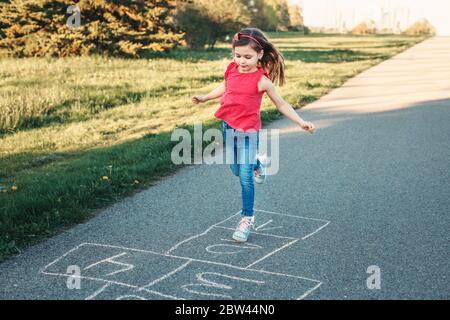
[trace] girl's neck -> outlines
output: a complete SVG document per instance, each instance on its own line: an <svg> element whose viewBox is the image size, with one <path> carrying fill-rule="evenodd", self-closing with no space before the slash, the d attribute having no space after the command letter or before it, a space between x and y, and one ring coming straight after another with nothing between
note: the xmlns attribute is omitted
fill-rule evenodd
<svg viewBox="0 0 450 320"><path fill-rule="evenodd" d="M258 70L258 66L254 66L252 69L248 69L245 71L244 71L241 69L240 68L239 64L237 67L239 73L252 73L257 71Z"/></svg>

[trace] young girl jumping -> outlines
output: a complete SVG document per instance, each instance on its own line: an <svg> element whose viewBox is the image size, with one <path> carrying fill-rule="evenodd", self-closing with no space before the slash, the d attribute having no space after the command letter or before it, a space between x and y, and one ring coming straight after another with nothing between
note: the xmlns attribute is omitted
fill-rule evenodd
<svg viewBox="0 0 450 320"><path fill-rule="evenodd" d="M197 95L192 98L192 102L196 104L221 97L220 107L214 114L216 118L223 120L223 133L227 148L232 147L233 160L230 166L232 173L239 177L242 190L242 204L241 219L232 237L235 241L244 242L248 240L251 227L254 227L254 199L255 193L254 182L263 183L266 178L265 168L259 160L257 155L259 144L259 132L261 128L260 109L262 98L265 91L279 111L306 131L313 133L316 127L310 122L304 121L294 110L291 105L281 98L275 88L274 83L282 86L285 81L283 56L267 38L262 31L256 28L246 28L235 34L232 40L233 60L227 67L224 76L224 81L220 86L206 95Z"/></svg>

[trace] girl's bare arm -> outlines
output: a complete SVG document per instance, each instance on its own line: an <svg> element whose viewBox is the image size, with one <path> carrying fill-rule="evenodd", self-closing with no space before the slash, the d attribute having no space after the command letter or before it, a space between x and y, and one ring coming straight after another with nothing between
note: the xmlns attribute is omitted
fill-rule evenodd
<svg viewBox="0 0 450 320"><path fill-rule="evenodd" d="M315 127L313 123L303 120L295 111L292 106L283 99L277 92L274 85L268 78L262 77L263 81L261 86L266 92L279 111L288 118L295 123L308 132L313 133L315 129Z"/></svg>
<svg viewBox="0 0 450 320"><path fill-rule="evenodd" d="M221 97L224 93L226 88L225 83L225 81L224 81L220 84L221 85L207 94L202 96L203 95L197 95L192 98L192 102L196 104Z"/></svg>

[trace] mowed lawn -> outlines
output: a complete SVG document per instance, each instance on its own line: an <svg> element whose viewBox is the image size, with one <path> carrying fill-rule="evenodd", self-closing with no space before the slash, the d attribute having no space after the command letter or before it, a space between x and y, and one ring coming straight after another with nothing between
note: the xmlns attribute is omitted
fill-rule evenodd
<svg viewBox="0 0 450 320"><path fill-rule="evenodd" d="M92 216L100 209L156 182L161 177L173 172L179 167L170 162L171 148L178 143L170 141L170 132L178 125L192 130L191 124L203 122L205 130L210 127L219 127L219 122L213 119L213 113L218 108L219 100L197 105L191 103L192 94L205 94L216 87L223 79L223 73L232 56L229 43L219 43L214 50L197 52L182 48L170 53L139 60L93 57L54 59L40 58L18 59L2 58L0 65L0 260L20 252L26 247ZM393 35L365 36L318 35L305 36L294 33L267 33L286 58L287 85L277 89L293 107L299 108L341 85L349 78L423 40L425 38ZM263 123L281 116L268 98L264 97L262 108Z"/></svg>

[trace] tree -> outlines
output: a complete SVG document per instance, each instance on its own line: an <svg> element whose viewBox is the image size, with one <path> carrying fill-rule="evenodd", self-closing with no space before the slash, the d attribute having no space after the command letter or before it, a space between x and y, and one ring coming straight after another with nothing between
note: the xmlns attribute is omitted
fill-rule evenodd
<svg viewBox="0 0 450 320"><path fill-rule="evenodd" d="M376 32L376 30L374 22L371 20L367 22L366 21L362 22L353 28L350 32L352 34L356 35L360 35L375 34Z"/></svg>
<svg viewBox="0 0 450 320"><path fill-rule="evenodd" d="M435 33L435 29L431 23L426 19L422 19L420 20L419 20L414 23L404 31L404 34L411 35L434 35Z"/></svg>
<svg viewBox="0 0 450 320"><path fill-rule="evenodd" d="M289 6L290 28L292 30L299 31L303 31L304 33L304 21L301 7L297 5L291 5L293 6Z"/></svg>
<svg viewBox="0 0 450 320"><path fill-rule="evenodd" d="M176 5L177 9L175 22L180 29L185 32L185 39L189 47L195 49L202 48L206 45L212 49L219 38L233 32L235 32L249 24L251 20L249 12L241 0L217 0L213 1L207 0L194 0L186 1L178 0Z"/></svg>
<svg viewBox="0 0 450 320"><path fill-rule="evenodd" d="M0 5L0 24L2 31L0 35L0 46L8 55L17 57L38 56L66 56L85 55L95 53L99 54L138 57L148 52L161 51L166 51L177 46L180 42L183 35L175 30L171 16L174 9L174 0L79 0L77 5L81 13L81 20L79 26L72 27L66 23L71 19L71 14L67 14L67 8L75 3L70 0L11 0Z"/></svg>
<svg viewBox="0 0 450 320"><path fill-rule="evenodd" d="M280 31L288 31L291 25L291 22L289 12L289 8L286 0L279 0L279 6L278 15L277 13L279 24L278 22L277 30Z"/></svg>

